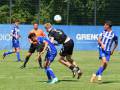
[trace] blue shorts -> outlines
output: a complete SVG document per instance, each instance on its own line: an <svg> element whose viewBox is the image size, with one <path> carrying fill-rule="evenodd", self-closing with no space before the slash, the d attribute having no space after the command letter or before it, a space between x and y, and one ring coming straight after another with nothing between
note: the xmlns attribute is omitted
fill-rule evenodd
<svg viewBox="0 0 120 90"><path fill-rule="evenodd" d="M106 60L109 61L110 59L111 51L106 51L100 48L99 49L99 59L102 59L102 57L106 57Z"/></svg>
<svg viewBox="0 0 120 90"><path fill-rule="evenodd" d="M55 52L53 53L48 51L45 57L45 59L49 60L51 62L54 60L57 54L57 52Z"/></svg>
<svg viewBox="0 0 120 90"><path fill-rule="evenodd" d="M12 43L12 47L15 48L19 48L20 47L19 42L18 40L13 40Z"/></svg>

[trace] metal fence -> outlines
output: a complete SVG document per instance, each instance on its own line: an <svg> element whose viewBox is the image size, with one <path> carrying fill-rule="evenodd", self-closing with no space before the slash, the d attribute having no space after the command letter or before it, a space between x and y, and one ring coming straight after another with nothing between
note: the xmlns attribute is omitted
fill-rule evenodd
<svg viewBox="0 0 120 90"><path fill-rule="evenodd" d="M15 20L14 19L18 18L24 24L30 24L36 21L40 23L41 24L48 21L53 23L56 24L56 23L53 19L54 15L59 14L62 16L62 21L58 24L71 25L98 25L102 24L105 20L112 20L114 25L120 25L120 21L119 23L120 17L120 4L119 6L120 0L0 0L0 23L10 23Z"/></svg>

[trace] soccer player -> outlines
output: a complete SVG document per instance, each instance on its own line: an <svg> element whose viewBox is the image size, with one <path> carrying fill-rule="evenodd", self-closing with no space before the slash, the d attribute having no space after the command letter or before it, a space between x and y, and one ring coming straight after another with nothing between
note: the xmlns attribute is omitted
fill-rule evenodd
<svg viewBox="0 0 120 90"><path fill-rule="evenodd" d="M98 81L102 80L102 75L103 71L107 68L108 63L110 59L110 57L113 53L118 44L118 38L114 32L113 32L111 28L112 26L111 21L106 21L108 22L105 22L104 26L104 30L98 37L99 52L99 57L101 60L101 64L99 68L96 73L92 75L90 82L94 82L96 79L96 77L98 77ZM112 50L111 51L111 47L113 43L114 41L115 43Z"/></svg>
<svg viewBox="0 0 120 90"><path fill-rule="evenodd" d="M45 62L44 66L46 73L46 74L48 78L48 83L51 83L52 84L57 82L59 80L57 78L50 67L50 65L54 60L55 56L56 58L57 52L57 51L54 45L55 44L52 44L49 40L44 37L38 37L33 33L32 33L27 37L31 39L31 41L41 43L39 44L43 44L44 42L44 47L41 53L40 54L40 55L44 53L46 49L47 51L45 58Z"/></svg>
<svg viewBox="0 0 120 90"><path fill-rule="evenodd" d="M20 22L19 21L17 18L15 21L15 23L12 30L10 35L12 36L12 43L13 51L4 52L3 56L3 60L7 55L11 54L16 53L18 63L20 60L21 62L20 56L20 52L19 54L20 50L19 40L20 36L19 31L19 26L18 26Z"/></svg>
<svg viewBox="0 0 120 90"><path fill-rule="evenodd" d="M59 62L61 63L70 69L73 73L73 76L74 78L77 73L78 77L77 76L78 80L82 74L82 72L79 68L75 61L71 58L73 52L74 44L73 40L65 34L62 30L58 29L56 31L55 27L54 29L50 23L47 23L43 26L45 26L47 32L49 33L48 36L49 37L51 42L55 44L62 44L63 46L61 50L60 51L60 55ZM58 42L56 43L54 43L54 40ZM66 56L66 60L65 58Z"/></svg>
<svg viewBox="0 0 120 90"><path fill-rule="evenodd" d="M29 61L29 59L31 56L35 52L36 49L38 53L38 58L37 59L38 59L38 63L39 63L40 68L44 68L42 67L42 59L41 56L39 54L42 51L44 44L42 44L40 45L36 42L31 41L31 39L28 38L29 39L29 41L31 44L27 56L26 56L23 66L21 66L21 68L25 68L28 61ZM38 29L38 24L37 23L34 23L34 29L30 31L30 33L28 34L35 33L35 34L37 37L42 36L45 37L45 33L41 29ZM39 46L38 45L39 45Z"/></svg>

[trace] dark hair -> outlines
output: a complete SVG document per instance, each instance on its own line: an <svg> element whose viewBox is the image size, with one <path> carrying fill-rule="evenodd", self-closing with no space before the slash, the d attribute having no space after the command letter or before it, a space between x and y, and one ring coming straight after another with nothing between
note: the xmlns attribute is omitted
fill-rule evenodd
<svg viewBox="0 0 120 90"><path fill-rule="evenodd" d="M20 20L18 19L16 19L15 22L20 22Z"/></svg>
<svg viewBox="0 0 120 90"><path fill-rule="evenodd" d="M35 33L30 33L28 36L29 39L33 39L31 38L36 36Z"/></svg>
<svg viewBox="0 0 120 90"><path fill-rule="evenodd" d="M112 26L112 22L110 21L106 21L105 24L109 25L110 29Z"/></svg>

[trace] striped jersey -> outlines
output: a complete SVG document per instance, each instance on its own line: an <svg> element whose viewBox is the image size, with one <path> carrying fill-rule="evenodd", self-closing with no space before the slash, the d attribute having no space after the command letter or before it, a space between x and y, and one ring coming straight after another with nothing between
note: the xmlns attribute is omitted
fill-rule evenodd
<svg viewBox="0 0 120 90"><path fill-rule="evenodd" d="M99 35L100 38L101 36L101 40L104 45L105 48L103 49L106 51L111 51L111 49L113 42L118 43L118 38L113 31L109 32L105 30L100 34ZM100 44L99 47L101 48Z"/></svg>
<svg viewBox="0 0 120 90"><path fill-rule="evenodd" d="M18 40L19 38L17 37L21 36L19 34L19 27L16 25L14 25L12 31L11 32L12 36L12 40Z"/></svg>

